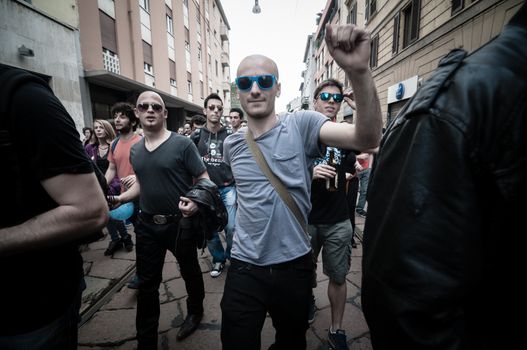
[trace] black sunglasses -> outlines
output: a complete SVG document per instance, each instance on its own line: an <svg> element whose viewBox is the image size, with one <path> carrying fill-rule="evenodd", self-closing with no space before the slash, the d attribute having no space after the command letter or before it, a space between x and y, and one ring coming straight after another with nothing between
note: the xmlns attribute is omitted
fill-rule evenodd
<svg viewBox="0 0 527 350"><path fill-rule="evenodd" d="M334 102L339 103L343 101L343 94L337 93L332 94L327 92L324 92L319 94L319 98L323 101L329 101L331 97L333 98Z"/></svg>
<svg viewBox="0 0 527 350"><path fill-rule="evenodd" d="M141 112L145 112L148 111L149 107L153 107L152 108L155 112L159 112L163 110L163 106L161 104L153 103L142 103L137 105L137 109Z"/></svg>
<svg viewBox="0 0 527 350"><path fill-rule="evenodd" d="M261 90L267 90L271 89L274 85L276 81L276 77L271 74L266 75L244 76L237 77L235 81L237 86L240 91L244 92L248 91L252 88L253 82L256 82L258 86Z"/></svg>
<svg viewBox="0 0 527 350"><path fill-rule="evenodd" d="M208 108L210 111L214 111L216 109L220 112L224 111L223 110L223 107L218 105L209 105Z"/></svg>

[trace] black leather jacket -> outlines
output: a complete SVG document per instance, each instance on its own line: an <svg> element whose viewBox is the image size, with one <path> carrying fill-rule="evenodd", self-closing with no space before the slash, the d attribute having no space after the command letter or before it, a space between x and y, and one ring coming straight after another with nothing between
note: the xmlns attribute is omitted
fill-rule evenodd
<svg viewBox="0 0 527 350"><path fill-rule="evenodd" d="M217 186L209 179L202 178L193 186L185 196L195 202L199 208L199 212L194 216L182 219L180 223L180 228L190 230L193 232L198 248L204 248L208 239L212 238L212 233L220 231L224 229L228 222L228 216L225 205L221 199Z"/></svg>
<svg viewBox="0 0 527 350"><path fill-rule="evenodd" d="M389 127L383 138L370 180L368 196L368 214L364 236L362 300L364 313L370 329L373 349L510 349L525 342L515 317L524 325L524 313L519 311L525 297L518 285L525 274L523 257L526 253L525 245L521 244L527 231L523 218L527 193L527 27L523 25L507 25L501 36L469 56L462 50L455 50L442 59L433 77L426 82Z"/></svg>

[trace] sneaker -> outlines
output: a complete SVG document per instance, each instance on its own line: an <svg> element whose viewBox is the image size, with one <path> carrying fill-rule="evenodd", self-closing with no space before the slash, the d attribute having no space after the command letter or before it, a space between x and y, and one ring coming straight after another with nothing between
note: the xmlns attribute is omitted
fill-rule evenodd
<svg viewBox="0 0 527 350"><path fill-rule="evenodd" d="M124 244L125 249L129 252L131 252L133 249L134 245L132 239L130 235L125 236L122 240Z"/></svg>
<svg viewBox="0 0 527 350"><path fill-rule="evenodd" d="M213 267L210 273L211 277L215 278L220 276L221 275L224 268L224 264L219 262L215 263L214 263Z"/></svg>
<svg viewBox="0 0 527 350"><path fill-rule="evenodd" d="M140 282L138 277L137 274L135 274L128 284L127 287L131 289L139 289Z"/></svg>
<svg viewBox="0 0 527 350"><path fill-rule="evenodd" d="M105 250L104 255L107 256L113 256L113 254L121 248L122 248L123 244L122 244L121 240L113 241L112 239L109 244L107 249Z"/></svg>
<svg viewBox="0 0 527 350"><path fill-rule="evenodd" d="M347 338L344 330L338 330L334 333L328 330L328 344L330 348L330 349L337 350L347 350L349 349L347 345Z"/></svg>
<svg viewBox="0 0 527 350"><path fill-rule="evenodd" d="M315 300L314 296L312 294L309 307L308 318L308 323L311 324L314 322L317 309L316 307Z"/></svg>

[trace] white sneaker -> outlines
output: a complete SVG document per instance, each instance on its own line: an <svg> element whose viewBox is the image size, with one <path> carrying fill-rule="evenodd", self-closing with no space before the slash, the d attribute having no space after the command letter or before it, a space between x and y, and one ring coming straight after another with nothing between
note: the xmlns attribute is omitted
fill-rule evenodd
<svg viewBox="0 0 527 350"><path fill-rule="evenodd" d="M214 263L213 267L210 273L211 277L215 278L220 276L224 268L224 264L219 262L215 263Z"/></svg>

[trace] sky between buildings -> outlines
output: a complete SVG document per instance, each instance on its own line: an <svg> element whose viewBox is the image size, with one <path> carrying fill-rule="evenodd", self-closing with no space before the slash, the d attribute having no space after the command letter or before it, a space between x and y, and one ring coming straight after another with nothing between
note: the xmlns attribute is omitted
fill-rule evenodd
<svg viewBox="0 0 527 350"><path fill-rule="evenodd" d="M306 68L303 59L308 35L316 31L316 14L323 11L327 0L259 0L261 14L253 14L252 9L254 5L254 0L220 0L230 26L229 40L230 44L230 58L231 80L234 81L239 63L245 57L252 54L262 54L271 58L277 63L282 86L281 95L276 101L276 112L278 113L286 110L286 105L293 99L300 96L299 88L302 81L301 72Z"/></svg>

